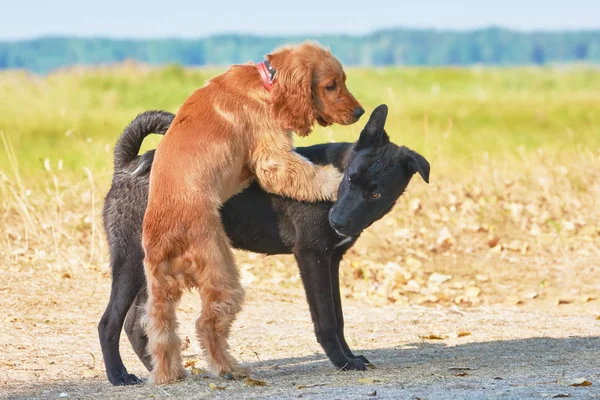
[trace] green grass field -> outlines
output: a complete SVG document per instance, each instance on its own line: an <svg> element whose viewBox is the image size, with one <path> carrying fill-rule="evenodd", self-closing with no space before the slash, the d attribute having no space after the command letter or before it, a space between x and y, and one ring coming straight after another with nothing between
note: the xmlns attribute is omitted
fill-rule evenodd
<svg viewBox="0 0 600 400"><path fill-rule="evenodd" d="M348 85L369 112L378 104L385 103L391 108L387 128L395 143L405 144L423 153L432 161L434 174L442 173L448 167L469 169L486 155L501 159L517 159L527 152L542 148L554 155L571 153L581 147L596 149L600 143L600 71L594 68L573 67L569 68L461 69L353 69L349 71ZM187 70L176 66L154 69L132 65L124 65L109 68L87 69L71 69L54 73L47 77L32 76L21 72L0 72L0 130L14 149L21 175L30 181L44 176L44 164L56 167L60 161L64 170L82 175L84 166L97 175L110 173L113 145L124 126L140 112L150 109L165 109L174 112L190 93L220 71L214 70ZM297 140L298 145L330 141L355 141L365 120L350 127L335 126L325 129L318 127L313 135L303 140ZM7 157L0 157L0 169L9 169ZM159 139L151 139L144 148L154 147Z"/></svg>

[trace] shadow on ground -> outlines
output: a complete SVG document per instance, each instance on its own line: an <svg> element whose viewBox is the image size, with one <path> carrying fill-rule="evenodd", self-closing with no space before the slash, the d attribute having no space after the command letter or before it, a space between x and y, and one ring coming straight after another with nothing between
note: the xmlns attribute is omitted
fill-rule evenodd
<svg viewBox="0 0 600 400"><path fill-rule="evenodd" d="M268 382L266 387L250 387L242 382L229 382L218 379L194 377L182 382L160 387L145 385L133 387L112 387L107 381L91 380L77 380L40 385L31 385L9 388L9 393L1 396L12 399L57 398L79 398L126 399L167 397L172 398L308 398L315 399L346 398L413 399L417 398L438 399L471 398L552 398L558 396L571 396L575 398L600 398L600 336L587 337L549 338L542 337L523 339L472 343L448 347L444 343L428 342L409 343L400 347L382 348L360 352L372 361L377 367L366 372L339 372L321 355L265 360L251 364L253 376ZM585 378L593 384L585 387L568 386L575 378ZM211 389L210 383L226 389Z"/></svg>

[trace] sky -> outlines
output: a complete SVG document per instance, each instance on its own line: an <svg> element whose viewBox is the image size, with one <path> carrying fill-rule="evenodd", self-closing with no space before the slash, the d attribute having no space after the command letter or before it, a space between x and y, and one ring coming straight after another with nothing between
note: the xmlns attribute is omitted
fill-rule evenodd
<svg viewBox="0 0 600 400"><path fill-rule="evenodd" d="M124 0L0 0L0 40L24 39L50 35L72 35L84 37L143 38L172 37L203 37L220 33L247 33L261 35L340 33L358 35L384 28L396 27L464 30L492 26L498 26L520 30L600 29L600 0L574 0L564 1L542 0L503 0L499 1L471 0L344 0L340 1L314 0L279 1L275 0L161 0L130 1Z"/></svg>

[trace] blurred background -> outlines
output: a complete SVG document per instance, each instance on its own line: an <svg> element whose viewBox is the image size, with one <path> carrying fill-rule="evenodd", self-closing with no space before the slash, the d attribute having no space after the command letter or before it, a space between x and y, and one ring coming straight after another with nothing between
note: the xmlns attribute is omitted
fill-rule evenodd
<svg viewBox="0 0 600 400"><path fill-rule="evenodd" d="M0 68L21 68L44 74L66 66L108 64L130 60L156 65L174 63L186 66L225 65L261 60L264 55L279 45L310 38L330 47L345 65L362 66L415 65L421 66L470 65L543 65L600 61L600 47L598 43L598 18L600 6L596 1L486 1L464 0L450 3L428 0L417 2L382 0L373 5L355 0L341 2L310 0L301 2L257 3L242 1L222 1L203 4L193 1L173 1L167 5L155 0L125 2L114 0L86 4L73 0L60 0L51 3L26 1L13 3L3 10L0 32Z"/></svg>
<svg viewBox="0 0 600 400"><path fill-rule="evenodd" d="M242 1L224 1L205 4L189 1L175 1L166 5L154 0L124 2L113 0L88 4L70 0L52 2L30 1L10 3L0 17L0 71L3 71L0 126L19 156L22 173L39 167L46 158L60 159L70 167L78 166L83 155L92 169L106 165L106 146L111 146L117 133L137 113L152 107L174 111L196 87L231 63L257 62L278 46L310 39L329 47L350 71L350 86L369 108L386 101L392 108L393 134L416 147L471 159L489 151L514 153L517 146L558 148L595 141L599 134L592 107L580 103L594 101L598 83L597 67L600 62L600 33L596 16L600 14L600 3L585 1L461 1L450 3L431 1L409 2L385 0L369 6L354 0L343 2L307 0L301 3L259 4ZM301 144L335 140L353 141L360 130L360 123L350 128L320 129ZM65 153L58 145L66 139L73 151ZM156 145L156 139L149 141L149 147Z"/></svg>
<svg viewBox="0 0 600 400"><path fill-rule="evenodd" d="M474 1L325 1L278 2L216 1L101 1L13 1L1 6L0 27L0 258L6 284L0 283L1 302L7 327L0 339L18 330L24 341L18 346L9 340L3 348L8 364L32 366L29 372L10 366L7 373L12 382L28 382L36 378L35 365L44 365L44 379L66 379L74 373L104 379L102 367L86 368L81 348L91 349L101 361L94 330L108 298L110 275L101 215L102 203L111 181L113 146L126 124L146 109L176 110L195 89L233 63L257 62L278 46L312 39L330 48L346 67L349 88L369 112L383 102L391 108L386 128L394 142L411 147L430 160L432 171L429 186L416 177L393 211L366 231L343 261L341 274L344 302L362 307L388 307L392 310L441 309L512 309L535 312L540 321L556 315L585 316L587 322L574 325L592 327L600 309L600 214L600 1ZM268 257L240 252L235 253L251 300L270 296L282 316L304 301L294 258L286 256ZM367 117L352 126L317 127L310 137L296 140L297 145L356 140ZM63 364L35 358L42 339L51 334L55 344L71 352ZM143 150L155 147L160 138L148 138ZM82 333L78 341L71 341L68 327ZM195 315L195 304L182 313ZM314 343L308 330L302 337Z"/></svg>

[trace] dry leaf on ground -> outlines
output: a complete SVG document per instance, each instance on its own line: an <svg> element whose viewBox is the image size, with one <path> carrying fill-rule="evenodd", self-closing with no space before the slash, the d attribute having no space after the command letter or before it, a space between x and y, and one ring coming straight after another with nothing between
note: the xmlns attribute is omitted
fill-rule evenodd
<svg viewBox="0 0 600 400"><path fill-rule="evenodd" d="M191 375L196 376L204 374L208 374L206 373L208 372L200 368L197 368L193 366L191 368Z"/></svg>
<svg viewBox="0 0 600 400"><path fill-rule="evenodd" d="M506 297L506 303L512 305L523 305L524 303L523 299L513 295Z"/></svg>
<svg viewBox="0 0 600 400"><path fill-rule="evenodd" d="M254 387L266 386L267 384L265 381L251 378L250 377L246 377L245 379L244 377L244 383L249 386Z"/></svg>
<svg viewBox="0 0 600 400"><path fill-rule="evenodd" d="M360 383L366 384L379 383L384 381L384 379L378 378L362 378L357 380Z"/></svg>
<svg viewBox="0 0 600 400"><path fill-rule="evenodd" d="M479 296L481 292L481 289L477 287L473 286L466 289L465 295L470 298L474 298Z"/></svg>
<svg viewBox="0 0 600 400"><path fill-rule="evenodd" d="M500 240L501 239L497 236L495 236L488 240L488 245L490 248L494 248L499 244Z"/></svg>
<svg viewBox="0 0 600 400"><path fill-rule="evenodd" d="M438 237L436 241L437 246L441 247L443 249L447 249L452 246L455 240L449 229L447 227L443 227L438 233Z"/></svg>
<svg viewBox="0 0 600 400"><path fill-rule="evenodd" d="M576 387L583 386L591 386L592 384L593 383L589 381L584 378L578 378L568 382L568 385Z"/></svg>
<svg viewBox="0 0 600 400"><path fill-rule="evenodd" d="M405 261L406 266L412 269L418 269L422 267L423 263L419 260L415 258L411 257L407 257Z"/></svg>
<svg viewBox="0 0 600 400"><path fill-rule="evenodd" d="M186 350L190 347L191 343L191 342L188 336L187 335L183 341L182 340L181 347L181 351L185 351Z"/></svg>
<svg viewBox="0 0 600 400"><path fill-rule="evenodd" d="M299 389L311 388L316 387L324 386L327 384L323 383L318 383L320 384L303 385L300 385L296 387Z"/></svg>
<svg viewBox="0 0 600 400"><path fill-rule="evenodd" d="M451 372L460 372L473 370L471 368L467 367L452 367L448 369Z"/></svg>
<svg viewBox="0 0 600 400"><path fill-rule="evenodd" d="M441 284L453 278L452 277L451 275L440 274L440 273L435 272L429 276L429 282L437 284Z"/></svg>
<svg viewBox="0 0 600 400"><path fill-rule="evenodd" d="M420 337L421 339L428 340L443 340L447 338L448 337L444 335L430 334L431 335L421 336Z"/></svg>
<svg viewBox="0 0 600 400"><path fill-rule="evenodd" d="M224 390L227 388L224 386L219 385L212 383L210 383L209 386L210 389L213 390Z"/></svg>

